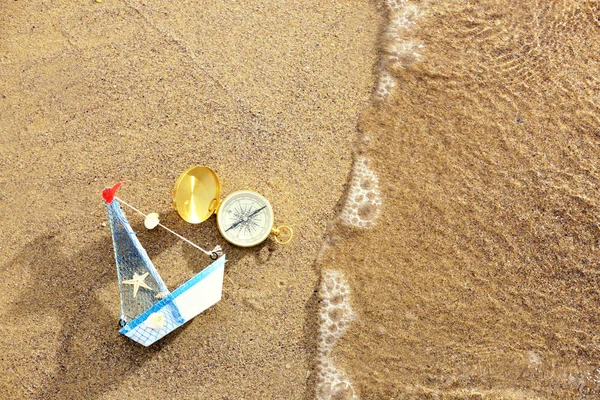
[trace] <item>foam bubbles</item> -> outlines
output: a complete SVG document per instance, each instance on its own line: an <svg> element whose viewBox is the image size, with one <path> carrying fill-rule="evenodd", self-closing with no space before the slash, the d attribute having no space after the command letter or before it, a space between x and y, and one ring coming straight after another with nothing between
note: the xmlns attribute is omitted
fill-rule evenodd
<svg viewBox="0 0 600 400"><path fill-rule="evenodd" d="M381 202L378 177L375 174L368 166L369 162L365 157L358 157L355 162L352 171L352 177L350 181L350 185L345 204L340 215L340 218L343 224L349 227L364 229L372 227L380 214Z"/></svg>
<svg viewBox="0 0 600 400"><path fill-rule="evenodd" d="M393 91L396 85L394 78L386 71L382 71L379 76L378 82L376 88L375 94L374 94L377 99L381 100L385 100Z"/></svg>
<svg viewBox="0 0 600 400"><path fill-rule="evenodd" d="M384 0L385 5L388 9L391 12L395 11L403 7L406 2L406 0Z"/></svg>
<svg viewBox="0 0 600 400"><path fill-rule="evenodd" d="M385 30L385 34L394 37L404 34L415 25L420 15L420 9L415 5L407 5L390 11L388 24Z"/></svg>
<svg viewBox="0 0 600 400"><path fill-rule="evenodd" d="M409 68L421 58L421 50L424 46L409 37L410 31L414 28L420 15L420 10L415 4L409 4L404 0L385 0L384 3L388 11L388 21L382 33L380 47L382 54L379 64L379 78L373 96L375 100L383 101L393 93L396 83L392 73Z"/></svg>
<svg viewBox="0 0 600 400"><path fill-rule="evenodd" d="M416 23L419 16L419 9L414 5L409 5L392 12L390 12L388 24L384 31L382 39L383 63L387 72L395 70L408 68L412 65L421 57L420 50L423 46L408 37L408 33Z"/></svg>
<svg viewBox="0 0 600 400"><path fill-rule="evenodd" d="M317 400L346 399L358 399L350 382L343 371L334 366L331 356L331 351L339 339L347 330L351 322L355 317L350 305L350 292L349 285L340 271L332 270L325 270L322 274L322 281L319 296L321 301L320 318L320 328L318 346L318 357Z"/></svg>
<svg viewBox="0 0 600 400"><path fill-rule="evenodd" d="M411 66L421 58L420 50L423 46L411 40L407 40L398 38L388 42L382 49L386 58L387 69L392 71L409 68Z"/></svg>

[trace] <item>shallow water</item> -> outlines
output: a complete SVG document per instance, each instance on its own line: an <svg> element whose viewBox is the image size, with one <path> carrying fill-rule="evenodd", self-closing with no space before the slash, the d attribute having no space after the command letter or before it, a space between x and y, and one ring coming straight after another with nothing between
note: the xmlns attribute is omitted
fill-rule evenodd
<svg viewBox="0 0 600 400"><path fill-rule="evenodd" d="M600 207L598 159L600 115L600 82L597 76L600 26L600 7L598 2L480 1L456 1L392 2L396 11L384 7L397 36L383 29L380 75L393 77L393 84L377 92L372 106L363 114L359 123L362 139L357 153L366 159L378 177L382 200L381 214L372 228L349 228L341 222L331 233L320 267L344 272L352 290L355 319L333 354L361 398L475 398L510 399L599 398L599 342L599 229Z"/></svg>

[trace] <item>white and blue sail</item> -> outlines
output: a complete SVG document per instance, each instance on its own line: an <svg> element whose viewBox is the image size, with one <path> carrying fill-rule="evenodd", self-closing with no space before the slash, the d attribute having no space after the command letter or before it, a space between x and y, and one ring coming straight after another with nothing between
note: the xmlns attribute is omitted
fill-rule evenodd
<svg viewBox="0 0 600 400"><path fill-rule="evenodd" d="M104 197L113 241L119 286L121 309L120 323L122 327L120 333L145 346L152 344L218 302L222 296L225 256L221 256L199 273L172 292L169 291L131 227L117 201Z"/></svg>

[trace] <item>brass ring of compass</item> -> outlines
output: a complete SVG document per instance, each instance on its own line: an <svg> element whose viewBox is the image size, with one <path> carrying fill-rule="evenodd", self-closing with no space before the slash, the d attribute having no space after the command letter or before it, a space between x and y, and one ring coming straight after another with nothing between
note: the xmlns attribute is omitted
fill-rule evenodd
<svg viewBox="0 0 600 400"><path fill-rule="evenodd" d="M273 229L273 233L275 237L275 241L281 245L285 245L289 243L292 239L293 235L293 229L286 225L282 225L277 228ZM279 239L279 235L281 234L282 230L287 230L289 233L289 237L284 241L283 241Z"/></svg>

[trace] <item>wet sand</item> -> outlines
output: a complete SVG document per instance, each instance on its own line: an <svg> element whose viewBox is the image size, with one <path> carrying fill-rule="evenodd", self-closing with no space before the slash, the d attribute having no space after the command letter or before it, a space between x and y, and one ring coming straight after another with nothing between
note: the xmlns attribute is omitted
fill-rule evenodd
<svg viewBox="0 0 600 400"><path fill-rule="evenodd" d="M368 230L338 228L331 233L331 245L319 265L344 272L351 287L356 317L334 353L361 399L562 399L599 397L599 276L600 205L598 160L600 109L600 81L597 77L600 9L597 2L428 1L407 3L416 9L413 25L401 32L405 39L421 46L414 57L403 57L389 69L396 82L395 92L363 113L359 124L364 143L359 150L378 176L383 205L378 223Z"/></svg>
<svg viewBox="0 0 600 400"><path fill-rule="evenodd" d="M4 399L223 398L313 398L317 319L315 308L319 274L313 263L329 222L334 218L350 170L358 116L368 101L373 83L372 67L376 61L376 39L381 15L369 2L335 3L321 1L232 3L105 1L76 3L63 1L3 2L0 9L0 141L0 260L2 293L0 334L0 397ZM127 180L118 195L144 212L159 212L164 224L206 248L221 244L228 256L222 301L148 350L118 334L119 304L111 239L100 191L118 180ZM198 226L187 225L171 210L170 193L178 174L195 163L212 167L222 180L223 194L242 189L256 190L271 200L277 221L294 227L296 235L291 245L282 248L270 240L255 248L244 250L231 247L219 236L214 218ZM206 256L163 231L146 231L139 216L128 212L130 223L171 290L210 263Z"/></svg>

